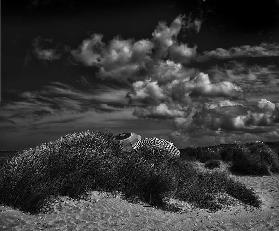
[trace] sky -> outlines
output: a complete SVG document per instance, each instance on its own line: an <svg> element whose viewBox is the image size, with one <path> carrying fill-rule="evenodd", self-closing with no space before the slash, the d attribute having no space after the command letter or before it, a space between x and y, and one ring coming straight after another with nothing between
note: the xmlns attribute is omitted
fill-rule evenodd
<svg viewBox="0 0 279 231"><path fill-rule="evenodd" d="M2 40L1 61L2 99L0 107L0 149L18 150L35 146L75 131L90 130L120 132L135 132L143 136L164 138L172 141L180 148L191 146L204 146L222 143L247 142L258 140L275 141L279 139L279 0L257 1L190 0L186 1L136 1L104 0L100 2L71 0L24 0L19 3L11 0L2 3Z"/></svg>

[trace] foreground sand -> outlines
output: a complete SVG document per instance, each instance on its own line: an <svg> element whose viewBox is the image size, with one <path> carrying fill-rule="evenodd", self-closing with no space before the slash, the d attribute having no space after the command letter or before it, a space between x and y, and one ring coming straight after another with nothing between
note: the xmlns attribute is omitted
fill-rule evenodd
<svg viewBox="0 0 279 231"><path fill-rule="evenodd" d="M83 200L75 201L64 197L54 203L51 207L54 210L45 214L31 215L11 208L0 206L0 230L279 230L279 175L256 177L233 177L250 187L254 188L257 193L261 198L263 204L260 209L248 208L242 205L238 205L228 208L220 210L214 213L205 210L192 208L185 203L184 210L179 212L171 212L161 210L141 204L130 203L118 196L114 196L102 193L92 192L90 195L91 201Z"/></svg>

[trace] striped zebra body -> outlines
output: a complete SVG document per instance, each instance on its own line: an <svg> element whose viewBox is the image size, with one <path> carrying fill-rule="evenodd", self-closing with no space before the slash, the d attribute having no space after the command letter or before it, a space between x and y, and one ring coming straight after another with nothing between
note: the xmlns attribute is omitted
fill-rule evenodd
<svg viewBox="0 0 279 231"><path fill-rule="evenodd" d="M166 140L154 137L152 138L145 138L140 140L136 143L133 145L133 149L138 149L142 147L153 147L158 148L164 150L165 150L170 153L171 156L180 156L180 151L170 142Z"/></svg>

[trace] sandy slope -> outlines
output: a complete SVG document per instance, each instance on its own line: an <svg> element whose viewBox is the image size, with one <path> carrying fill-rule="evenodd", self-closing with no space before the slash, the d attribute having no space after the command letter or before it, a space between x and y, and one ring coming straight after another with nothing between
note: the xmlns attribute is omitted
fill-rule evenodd
<svg viewBox="0 0 279 231"><path fill-rule="evenodd" d="M130 203L118 196L114 196L96 192L90 194L91 201L85 200L74 201L68 198L62 198L54 203L51 208L55 210L46 214L31 215L25 214L20 211L5 207L0 207L0 230L279 230L279 175L259 177L234 177L243 182L249 187L253 187L260 196L263 201L263 205L261 209L256 209L246 208L242 205L237 206L225 209L212 213L199 209L190 209L190 206L185 205L185 211L179 213L164 211L154 208L145 206L141 204L136 204Z"/></svg>

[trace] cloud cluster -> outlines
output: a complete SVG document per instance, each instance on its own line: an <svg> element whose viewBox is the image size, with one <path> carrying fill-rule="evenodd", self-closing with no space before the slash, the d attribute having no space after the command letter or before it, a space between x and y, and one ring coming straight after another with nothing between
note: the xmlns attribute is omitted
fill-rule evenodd
<svg viewBox="0 0 279 231"><path fill-rule="evenodd" d="M151 60L150 55L153 48L153 44L148 40L144 40L134 41L130 39L126 40L117 37L112 40L106 45L102 40L102 35L94 34L91 38L83 41L79 48L71 52L74 58L78 61L82 63L87 66L95 66L99 68L98 76L105 78L112 78L121 81L129 79L134 80L139 77L146 67L146 66Z"/></svg>
<svg viewBox="0 0 279 231"><path fill-rule="evenodd" d="M212 82L209 75L205 74L194 68L185 67L189 63L197 56L196 47L189 47L187 43L182 43L178 40L178 36L183 28L199 32L201 24L201 20L188 18L187 23L184 16L178 16L169 26L164 22L160 22L152 34L151 39L145 39L137 41L130 39L123 39L116 37L107 43L102 42L102 36L95 34L91 38L84 40L78 49L72 51L73 58L87 66L94 66L98 68L98 76L102 78L108 78L120 81L130 81L132 90L127 96L132 105L141 105L134 114L140 117L157 117L165 118L168 113L172 110L176 110L174 105L181 105L179 111L190 106L192 98L203 97L233 97L241 92L241 88L234 83L228 81ZM160 110L163 108L167 107L168 110Z"/></svg>
<svg viewBox="0 0 279 231"><path fill-rule="evenodd" d="M278 78L279 68L273 65L261 66L227 61L221 67L219 59L228 59L242 57L256 57L279 56L279 45L263 43L257 46L248 45L226 49L220 48L198 55L196 46L192 47L185 42L179 41L180 33L185 32L186 38L191 33L199 33L202 21L198 19L194 19L178 16L169 25L164 22L160 22L149 39L124 39L118 36L105 43L101 34L93 34L90 38L84 39L78 48L71 50L70 54L73 60L80 64L97 70L96 77L105 80L115 80L126 86L130 86L130 91L123 89L104 89L84 94L71 88L57 84L41 91L40 98L50 92L55 98L56 106L50 107L43 105L42 109L47 113L53 114L58 107L66 109L70 108L69 114L84 110L90 105L94 105L94 110L100 112L116 111L124 108L128 108L133 111L133 115L139 118L150 118L173 123L176 130L175 137L182 135L197 133L197 141L199 137L198 132L208 132L210 139L214 140L215 136L226 133L226 139L230 139L227 133L242 133L247 139L256 138L250 134L265 132L271 132L270 127L278 122L278 104L270 102L279 102L278 88L279 84ZM44 46L39 42L34 42L34 52L39 59L52 60L60 58L59 53L53 48ZM194 64L199 63L191 61L205 61L213 58L218 66L198 69ZM266 97L270 100L259 100ZM43 102L49 102L46 97ZM27 104L33 102L25 100ZM68 98L67 103L63 97Z"/></svg>
<svg viewBox="0 0 279 231"><path fill-rule="evenodd" d="M193 59L196 57L197 53L197 48L196 46L192 48L190 47L186 44L175 44L169 48L169 56L173 61L182 63L183 64L189 63Z"/></svg>
<svg viewBox="0 0 279 231"><path fill-rule="evenodd" d="M184 102L186 98L190 97L218 97L220 96L229 97L242 92L241 88L231 82L225 81L214 83L211 82L208 75L201 72L192 79L186 76L180 79L180 78L172 80L170 78L169 82L165 82L159 86L157 81L148 80L142 81L138 81L133 84L133 91L129 95L130 99L134 101L145 101L158 103L163 100L171 102L171 101Z"/></svg>
<svg viewBox="0 0 279 231"><path fill-rule="evenodd" d="M214 130L232 130L257 132L267 130L266 126L270 126L275 124L279 122L279 103L273 103L265 99L261 99L257 104L250 108L245 107L241 105L236 104L227 102L226 105L232 104L224 107L221 102L219 107L216 107L216 103L212 106L208 106L197 112L193 117L193 123L195 126L207 128Z"/></svg>
<svg viewBox="0 0 279 231"><path fill-rule="evenodd" d="M210 98L219 97L232 97L241 92L241 88L227 81L216 83L211 83L208 75L200 72L194 79L176 79L163 84L159 86L157 81L146 80L133 83L133 91L128 94L128 97L131 103L135 104L146 105L147 107L143 107L137 108L135 115L145 118L148 117L156 118L157 117L161 119L163 118L180 117L177 115L183 115L185 116L189 114L189 107L191 107L191 101L198 97ZM228 101L224 101L223 104L227 103L229 107ZM162 107L169 110L161 110ZM171 115L176 115L174 116L166 116L166 114ZM177 107L179 104L179 110Z"/></svg>
<svg viewBox="0 0 279 231"><path fill-rule="evenodd" d="M102 42L102 38L103 36L99 34L93 34L90 39L85 39L79 47L78 49L74 50L71 52L74 58L82 63L87 66L93 66L98 65L100 64L102 59L101 54L102 50L104 47L104 43Z"/></svg>
<svg viewBox="0 0 279 231"><path fill-rule="evenodd" d="M262 43L256 46L245 45L238 47L233 47L228 49L218 48L215 50L207 51L202 54L204 55L200 57L202 58L206 58L206 57L222 59L232 58L243 57L260 57L275 56L279 56L279 44L273 43L274 44L268 43Z"/></svg>
<svg viewBox="0 0 279 231"><path fill-rule="evenodd" d="M196 47L190 47L185 43L180 43L177 38L178 34L181 32L183 25L185 25L184 19L182 16L178 16L169 26L161 21L152 34L152 38L135 41L134 39L123 39L117 36L107 43L102 42L102 35L98 34L93 34L91 38L85 39L77 49L71 51L73 58L77 61L87 66L94 66L99 67L98 76L102 78L111 78L120 81L124 81L128 80L133 81L145 79L149 76L158 76L162 67L167 72L171 72L174 65L164 64L166 58L178 65L181 65L178 68L182 69L181 64L190 62L196 55ZM189 27L198 27L198 23L193 23L189 21ZM167 69L169 66L170 70Z"/></svg>
<svg viewBox="0 0 279 231"><path fill-rule="evenodd" d="M193 68L185 68L181 63L177 63L173 61L169 60L160 60L150 68L150 78L159 82L159 84L165 84L171 81L176 80L189 80L191 76L193 76L196 72L197 71Z"/></svg>
<svg viewBox="0 0 279 231"><path fill-rule="evenodd" d="M127 97L128 97L131 103L137 102L141 103L150 104L158 104L165 99L165 95L162 88L160 87L156 81L147 80L145 81L138 81L133 83L133 91L128 93Z"/></svg>
<svg viewBox="0 0 279 231"><path fill-rule="evenodd" d="M214 82L228 81L232 82L237 83L238 86L242 88L244 94L247 101L254 101L264 97L268 98L273 101L278 102L279 100L278 88L279 84L278 73L279 75L279 70L278 66L274 65L267 64L263 65L255 64L248 64L236 62L230 62L230 63L223 65L216 66L208 70L208 72Z"/></svg>
<svg viewBox="0 0 279 231"><path fill-rule="evenodd" d="M176 131L171 134L170 137L179 146L188 146L193 144L198 145L212 145L218 143L231 143L236 141L247 142L258 140L275 140L279 138L279 103L273 103L265 99L262 99L250 106L241 105L232 101L221 101L192 108L192 112L186 116L174 118L176 129Z"/></svg>
<svg viewBox="0 0 279 231"><path fill-rule="evenodd" d="M168 49L174 45L175 45L177 37L182 28L184 21L183 22L183 17L179 16L173 21L169 27L164 22L160 22L159 24L153 33L152 32L153 39L155 46L155 56L159 58L164 57L168 54Z"/></svg>
<svg viewBox="0 0 279 231"><path fill-rule="evenodd" d="M141 108L143 109L138 108L134 111L134 115L135 115L142 118L146 118L165 119L170 119L178 117L183 117L185 114L185 110L184 112L183 108L179 105L172 106L170 109L170 106L164 103L162 103L156 106L150 106L146 108Z"/></svg>
<svg viewBox="0 0 279 231"><path fill-rule="evenodd" d="M62 55L61 54L58 50L58 48L54 48L50 46L52 46L52 40L48 39L42 39L39 37L33 40L33 52L34 54L39 60L52 61L60 59Z"/></svg>
<svg viewBox="0 0 279 231"><path fill-rule="evenodd" d="M216 83L211 83L211 82L208 75L209 74L199 73L193 80L191 84L192 92L191 94L201 96L232 96L242 91L242 89L236 85L228 81L223 81Z"/></svg>
<svg viewBox="0 0 279 231"><path fill-rule="evenodd" d="M255 126L269 126L279 122L279 103L273 103L265 99L261 99L258 103L255 111L248 111L246 115L241 116L237 116L234 120L235 124L237 128L247 128Z"/></svg>

